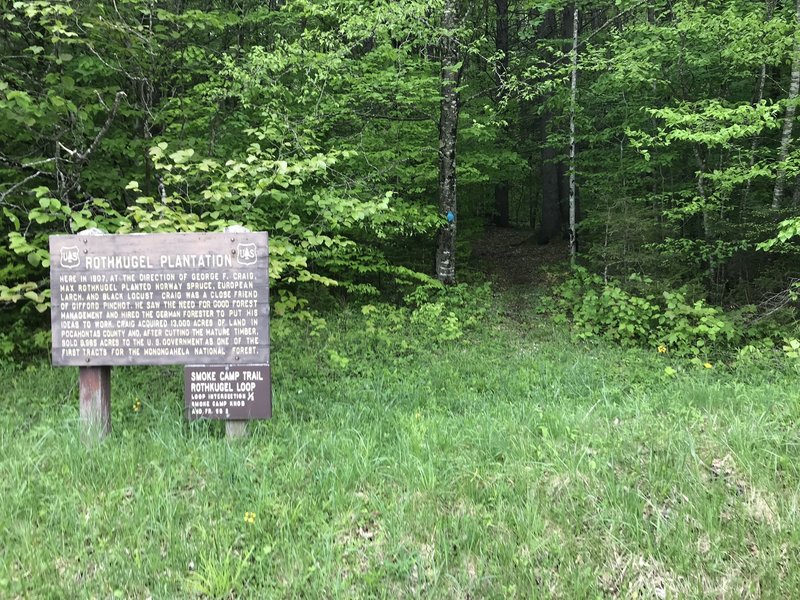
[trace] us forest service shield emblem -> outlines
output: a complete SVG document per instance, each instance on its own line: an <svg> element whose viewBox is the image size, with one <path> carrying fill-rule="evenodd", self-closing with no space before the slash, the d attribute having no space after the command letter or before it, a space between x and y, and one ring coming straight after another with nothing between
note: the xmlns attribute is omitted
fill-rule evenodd
<svg viewBox="0 0 800 600"><path fill-rule="evenodd" d="M246 243L248 244L239 243L237 250L237 262L242 265L252 265L256 263L257 259L256 243Z"/></svg>
<svg viewBox="0 0 800 600"><path fill-rule="evenodd" d="M66 246L61 249L60 263L62 267L70 269L80 266L79 248L76 246Z"/></svg>

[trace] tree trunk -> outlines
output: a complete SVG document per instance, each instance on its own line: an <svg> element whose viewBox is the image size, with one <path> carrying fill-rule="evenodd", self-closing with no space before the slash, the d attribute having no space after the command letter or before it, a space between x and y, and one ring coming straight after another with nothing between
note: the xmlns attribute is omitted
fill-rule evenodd
<svg viewBox="0 0 800 600"><path fill-rule="evenodd" d="M508 0L495 0L496 10L496 47L499 57L495 65L495 81L497 88L496 100L499 104L504 98L503 84L509 61L508 8ZM505 178L495 184L495 223L500 226L507 227L510 221L509 216L509 200L510 184ZM508 130L504 127L503 135L508 137Z"/></svg>
<svg viewBox="0 0 800 600"><path fill-rule="evenodd" d="M540 121L542 145L541 150L541 179L542 195L540 224L537 234L537 243L546 244L552 240L561 238L562 219L561 217L560 184L559 167L556 161L557 153L554 147L547 144L548 126L552 118L552 113L546 113Z"/></svg>
<svg viewBox="0 0 800 600"><path fill-rule="evenodd" d="M557 151L548 144L548 136L553 113L547 109L539 120L541 157L540 167L541 189L541 218L536 235L538 244L547 244L554 239L561 239L562 229L560 169L557 160ZM551 9L546 12L539 27L539 38L544 39L560 36L555 11ZM551 53L546 52L544 56L545 63L552 62L554 58Z"/></svg>
<svg viewBox="0 0 800 600"><path fill-rule="evenodd" d="M510 185L508 181L503 181L495 184L494 188L495 202L495 224L502 227L508 227L510 223L510 205L509 201L510 195Z"/></svg>
<svg viewBox="0 0 800 600"><path fill-rule="evenodd" d="M455 284L455 246L457 222L456 169L456 146L458 119L460 106L457 88L458 78L458 49L455 37L455 31L457 23L457 0L445 0L442 25L445 32L442 42L441 77L442 100L439 127L439 212L448 222L440 229L436 257L436 278L446 284Z"/></svg>
<svg viewBox="0 0 800 600"><path fill-rule="evenodd" d="M576 223L576 149L575 120L577 96L578 37L579 17L579 10L576 3L573 9L573 22L571 60L571 84L569 134L569 156L570 160L569 171L569 250L571 262L575 263L577 252Z"/></svg>
<svg viewBox="0 0 800 600"><path fill-rule="evenodd" d="M693 151L699 169L696 183L699 194L703 201L702 222L704 240L707 246L711 245L713 241L713 234L711 222L711 212L709 208L709 202L705 187L705 175L707 171L706 162L696 146ZM708 259L708 272L709 288L713 293L717 279L717 265L712 252Z"/></svg>
<svg viewBox="0 0 800 600"><path fill-rule="evenodd" d="M792 202L794 207L800 206L800 174L795 179L795 185L793 193L793 197Z"/></svg>
<svg viewBox="0 0 800 600"><path fill-rule="evenodd" d="M800 32L796 31L793 56L790 87L783 128L776 181L773 192L772 209L780 209L784 190L786 172L785 171L785 162L788 156L796 108L796 103L800 86ZM796 26L800 26L800 0L796 0L795 21Z"/></svg>
<svg viewBox="0 0 800 600"><path fill-rule="evenodd" d="M763 101L767 70L766 62L762 62L756 91L752 104L753 106L757 106ZM752 178L748 178L745 186L740 205L739 218L740 222L744 222L744 214L747 206L752 184ZM756 151L758 147L759 137L754 135L751 145L751 152L749 161L749 165L751 172L755 164L756 158ZM774 11L776 0L767 0L765 21L769 22L772 18Z"/></svg>

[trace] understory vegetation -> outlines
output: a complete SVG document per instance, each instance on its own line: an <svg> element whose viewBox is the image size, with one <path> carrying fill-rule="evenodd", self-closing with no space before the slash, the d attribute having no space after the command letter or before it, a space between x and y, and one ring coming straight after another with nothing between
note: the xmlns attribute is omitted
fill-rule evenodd
<svg viewBox="0 0 800 600"><path fill-rule="evenodd" d="M797 363L776 357L750 358L704 366L656 349L624 349L596 341L573 342L564 327L531 315L539 298L516 293L466 306L459 300L441 299L420 312L355 308L330 317L324 329L285 318L273 319L274 419L252 425L250 438L229 442L219 422L185 422L179 369L170 367L118 368L113 372L113 437L88 448L79 441L74 369L52 369L47 363L0 367L5 386L0 412L0 546L0 596L129 597L515 597L790 597L800 584L795 566L800 560ZM440 309L454 315L447 333L433 340L426 319Z"/></svg>
<svg viewBox="0 0 800 600"><path fill-rule="evenodd" d="M697 360L703 357L771 354L773 349L782 349L788 357L795 357L800 344L797 339L800 334L793 309L780 307L767 320L755 305L745 305L735 310L726 310L709 304L702 299L691 300L690 292L685 288L664 291L651 279L633 275L625 282L604 280L601 276L589 273L586 269L577 267L569 278L554 290L553 296L545 299L537 310L546 314L550 310L557 322L571 322L576 339L598 338L625 346L636 345L682 356L690 356ZM795 292L790 289L782 300L788 304L794 302Z"/></svg>
<svg viewBox="0 0 800 600"><path fill-rule="evenodd" d="M428 1L276 0L202 1L191 6L173 1L16 0L5 4L0 32L0 358L40 356L48 347L48 235L98 227L110 233L219 230L234 224L269 233L272 303L275 314L319 310L328 290L338 301L394 305L417 288L463 280L472 234L490 223L531 229L539 245L568 246L583 271L560 298L573 304L561 308L583 335L666 348L686 355L748 347L792 347L795 342L800 157L794 128L800 85L800 4L776 0L567 2L563 0Z"/></svg>

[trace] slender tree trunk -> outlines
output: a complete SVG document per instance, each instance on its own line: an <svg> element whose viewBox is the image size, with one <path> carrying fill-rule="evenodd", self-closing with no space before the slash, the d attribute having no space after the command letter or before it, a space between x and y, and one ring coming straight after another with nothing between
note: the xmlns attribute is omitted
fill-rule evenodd
<svg viewBox="0 0 800 600"><path fill-rule="evenodd" d="M792 65L790 88L784 121L776 180L773 192L772 208L778 210L781 206L785 182L785 162L788 156L796 108L796 102L800 88L800 32L796 31ZM795 21L796 26L800 26L800 0L796 0Z"/></svg>
<svg viewBox="0 0 800 600"><path fill-rule="evenodd" d="M560 179L558 165L556 161L557 153L554 147L548 144L548 128L552 118L552 114L548 112L543 115L540 122L541 134L541 162L540 166L542 197L541 208L541 217L539 227L537 231L537 242L542 245L547 244L554 239L560 239L562 234L562 219L560 197Z"/></svg>
<svg viewBox="0 0 800 600"><path fill-rule="evenodd" d="M569 174L569 250L571 262L575 263L577 252L576 223L576 146L575 123L577 96L578 39L579 15L579 10L576 2L573 10L573 27L571 59L572 60L571 77L570 118L569 127L570 131L569 148L570 167Z"/></svg>
<svg viewBox="0 0 800 600"><path fill-rule="evenodd" d="M539 119L541 156L540 167L541 193L541 217L536 235L538 244L548 244L551 240L560 239L562 234L561 191L560 175L556 149L548 143L548 136L553 117L552 113L548 108ZM539 28L539 38L544 39L556 37L560 37L555 10L551 9L546 12ZM552 62L554 57L547 51L544 56L546 63Z"/></svg>
<svg viewBox="0 0 800 600"><path fill-rule="evenodd" d="M458 51L455 35L457 23L457 0L445 0L442 25L445 32L442 42L441 75L442 98L439 128L439 211L448 221L439 232L436 260L436 277L445 284L455 284L455 246L457 222L456 169L456 147L457 131L460 102L457 88L458 80Z"/></svg>
<svg viewBox="0 0 800 600"><path fill-rule="evenodd" d="M525 157L529 172L526 178L526 182L523 188L525 192L524 196L527 200L528 224L531 230L536 230L539 208L536 181L534 170L539 163L538 152L533 149L538 149L537 136L537 123L536 108L531 101L520 97L519 104L519 136L520 146L526 150Z"/></svg>
<svg viewBox="0 0 800 600"><path fill-rule="evenodd" d="M502 181L495 184L494 188L495 206L495 221L496 225L507 228L510 224L510 185L508 181Z"/></svg>
<svg viewBox="0 0 800 600"><path fill-rule="evenodd" d="M495 65L495 81L497 88L496 100L499 104L504 98L503 84L509 61L508 4L508 0L495 0L496 10L496 50L500 55ZM500 226L507 227L510 221L509 204L510 184L505 178L496 183L494 191L495 199L495 223ZM507 138L509 133L507 128L503 128L503 135Z"/></svg>
<svg viewBox="0 0 800 600"><path fill-rule="evenodd" d="M761 63L757 88L755 96L752 102L753 106L757 106L763 101L767 67L766 62ZM744 214L748 203L752 180L748 177L740 205L739 218L740 222L744 222ZM750 171L754 167L756 159L756 152L759 140L758 136L754 136L751 145L751 152L749 162ZM772 18L775 8L776 0L766 0L766 10L765 21L769 22Z"/></svg>
<svg viewBox="0 0 800 600"><path fill-rule="evenodd" d="M703 201L702 223L704 240L707 245L711 245L713 233L711 225L711 213L708 205L709 202L705 187L706 163L696 146L693 150L699 168L697 182L697 186L698 192ZM708 260L708 271L709 289L713 290L716 283L717 264L711 253Z"/></svg>

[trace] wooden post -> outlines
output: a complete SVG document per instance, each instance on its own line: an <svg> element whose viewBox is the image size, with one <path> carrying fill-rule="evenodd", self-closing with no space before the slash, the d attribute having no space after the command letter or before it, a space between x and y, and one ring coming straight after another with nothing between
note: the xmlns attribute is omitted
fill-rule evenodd
<svg viewBox="0 0 800 600"><path fill-rule="evenodd" d="M92 443L103 439L111 432L111 367L105 366L79 367L79 373L80 417L82 437L86 443Z"/></svg>
<svg viewBox="0 0 800 600"><path fill-rule="evenodd" d="M111 366L90 366L88 367L79 367L79 392L81 432L82 439L88 444L104 439L111 431ZM80 232L81 235L100 236L107 234L98 228L90 228Z"/></svg>
<svg viewBox="0 0 800 600"><path fill-rule="evenodd" d="M226 420L225 425L226 437L230 440L244 438L248 436L247 425L247 420ZM226 227L224 231L230 233L249 233L251 229L241 226L233 226Z"/></svg>
<svg viewBox="0 0 800 600"><path fill-rule="evenodd" d="M244 420L226 420L225 425L226 437L229 439L235 439L244 438L248 436L247 425L248 421Z"/></svg>

